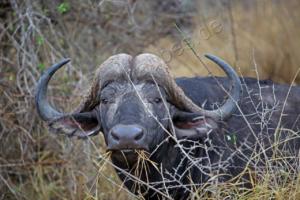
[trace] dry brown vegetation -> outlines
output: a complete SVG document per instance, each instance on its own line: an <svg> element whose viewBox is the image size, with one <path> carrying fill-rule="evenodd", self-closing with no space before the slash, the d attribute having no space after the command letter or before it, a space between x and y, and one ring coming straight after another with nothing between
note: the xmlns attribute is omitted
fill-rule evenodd
<svg viewBox="0 0 300 200"><path fill-rule="evenodd" d="M300 30L298 24L300 23L299 2L295 1L224 1L213 1L209 4L205 1L200 1L197 13L193 19L193 29L185 32L199 55L210 52L222 57L230 63L244 76L256 77L255 64L258 68L260 79L271 79L277 82L286 83L290 83L299 67L299 50L300 38L296 36L300 34ZM147 50L160 54L173 68L176 75L185 75L190 76L196 73L202 75L208 74L207 70L199 65L199 62L182 40L180 36L174 39L169 36L165 36L149 47ZM216 71L217 69L212 67L212 71L221 76L221 71ZM300 81L299 75L296 82Z"/></svg>
<svg viewBox="0 0 300 200"><path fill-rule="evenodd" d="M136 54L142 52L153 52L162 56L169 64L175 76L207 75L207 72L183 41L183 37L175 27L175 23L190 40L199 56L208 52L222 57L234 66L240 75L257 77L256 67L259 73L259 78L266 78L290 84L300 66L300 2L296 0L283 1L249 0L241 2L236 0L194 1L133 1L79 1L71 0L61 1L5 0L0 2L0 160L0 199L136 199L124 187L115 174L106 152L102 136L97 136L85 141L56 136L49 133L46 126L37 116L33 100L37 80L44 69L64 57L71 57L73 62L59 72L51 82L50 93L51 99L61 110L70 111L79 102L93 75L95 68L110 55L121 52ZM216 199L227 197L234 199L300 199L300 176L273 184L275 174L266 173L250 193L242 192L234 185L219 185L213 188ZM191 199L208 198L213 197L204 195L199 189ZM217 75L222 75L214 66L209 64L213 73ZM300 76L297 76L296 83L300 83Z"/></svg>

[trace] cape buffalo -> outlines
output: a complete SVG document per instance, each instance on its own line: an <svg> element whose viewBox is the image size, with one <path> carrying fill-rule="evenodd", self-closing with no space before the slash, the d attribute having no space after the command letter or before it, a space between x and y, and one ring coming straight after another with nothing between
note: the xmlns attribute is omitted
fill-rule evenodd
<svg viewBox="0 0 300 200"><path fill-rule="evenodd" d="M73 136L83 138L103 132L107 149L111 154L111 159L120 178L131 192L142 196L146 199L187 199L198 187L203 187L209 183L233 181L239 179L240 187L249 187L255 178L259 178L258 172L262 172L266 168L270 170L284 170L290 167L298 171L300 142L299 136L300 122L300 87L272 83L274 82L239 77L229 64L214 55L205 55L226 73L227 77L215 77L173 78L170 74L167 66L162 59L152 54L141 54L134 57L126 54L118 54L107 59L98 69L85 98L74 113L62 113L53 108L47 101L47 90L48 82L56 71L70 60L64 60L47 69L41 77L37 85L36 104L40 117L47 122L51 130ZM141 154L146 155L145 167L139 167ZM274 158L287 158L281 162Z"/></svg>

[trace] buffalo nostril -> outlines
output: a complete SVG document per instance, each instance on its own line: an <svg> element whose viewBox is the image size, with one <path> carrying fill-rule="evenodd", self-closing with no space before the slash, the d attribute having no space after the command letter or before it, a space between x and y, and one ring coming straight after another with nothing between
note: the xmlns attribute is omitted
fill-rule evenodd
<svg viewBox="0 0 300 200"><path fill-rule="evenodd" d="M117 132L116 134L113 130L111 133L112 138L117 141L121 140L120 139L117 134Z"/></svg>
<svg viewBox="0 0 300 200"><path fill-rule="evenodd" d="M137 140L135 141L142 139L143 135L142 129L139 130L139 131L135 133L137 135L134 136L134 140Z"/></svg>

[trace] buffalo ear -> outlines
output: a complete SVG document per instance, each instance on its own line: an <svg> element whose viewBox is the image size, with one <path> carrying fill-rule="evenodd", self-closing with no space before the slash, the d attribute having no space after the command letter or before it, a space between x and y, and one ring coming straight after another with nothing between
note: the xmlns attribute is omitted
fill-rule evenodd
<svg viewBox="0 0 300 200"><path fill-rule="evenodd" d="M86 138L86 137L98 134L101 128L100 124L98 121L96 114L93 112L86 112L84 113L77 113L63 116L54 120L49 122L49 126L51 131L55 131L56 132L65 134L68 136L73 137L71 136L76 136L80 138Z"/></svg>
<svg viewBox="0 0 300 200"><path fill-rule="evenodd" d="M174 115L173 116L173 120L174 128L177 139L182 139L186 138L187 139L196 140L201 139L207 136L208 132L209 133L218 127L216 121L210 118L207 118L196 113L192 113L181 111L176 111Z"/></svg>

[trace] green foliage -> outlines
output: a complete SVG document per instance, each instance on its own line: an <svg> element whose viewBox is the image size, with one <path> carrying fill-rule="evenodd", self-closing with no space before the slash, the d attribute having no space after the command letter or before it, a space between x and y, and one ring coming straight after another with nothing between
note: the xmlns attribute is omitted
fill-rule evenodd
<svg viewBox="0 0 300 200"><path fill-rule="evenodd" d="M38 36L36 40L38 45L43 45L44 44L44 40L43 36Z"/></svg>
<svg viewBox="0 0 300 200"><path fill-rule="evenodd" d="M45 64L44 63L40 63L38 64L38 68L40 71L44 71L45 69Z"/></svg>
<svg viewBox="0 0 300 200"><path fill-rule="evenodd" d="M70 9L70 4L68 2L64 2L60 4L57 6L57 11L61 14L67 13Z"/></svg>
<svg viewBox="0 0 300 200"><path fill-rule="evenodd" d="M228 141L232 143L232 144L236 145L237 141L237 138L235 134L233 133L234 134L226 135L227 142Z"/></svg>
<svg viewBox="0 0 300 200"><path fill-rule="evenodd" d="M9 75L9 80L12 81L14 80L14 75L12 74Z"/></svg>

